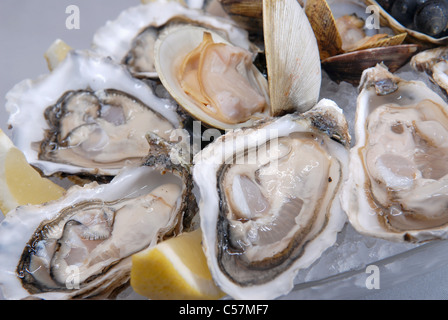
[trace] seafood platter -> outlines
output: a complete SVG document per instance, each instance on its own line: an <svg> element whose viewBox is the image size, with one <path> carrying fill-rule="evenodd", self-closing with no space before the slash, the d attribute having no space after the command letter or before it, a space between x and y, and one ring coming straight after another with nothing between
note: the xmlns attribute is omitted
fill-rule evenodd
<svg viewBox="0 0 448 320"><path fill-rule="evenodd" d="M32 167L49 180L69 184L60 198L39 204L23 204L5 213L0 224L0 287L4 299L143 299L132 284L133 255L185 234L201 230L201 246L213 283L223 292L222 299L317 299L354 298L368 291L367 266L377 266L383 288L397 284L424 271L433 270L448 263L448 2L444 0L203 0L150 0L135 4L104 23L93 35L90 48L69 48L62 58L47 53L49 73L17 83L6 95L8 135ZM67 267L77 265L79 284L75 287L67 287Z"/></svg>

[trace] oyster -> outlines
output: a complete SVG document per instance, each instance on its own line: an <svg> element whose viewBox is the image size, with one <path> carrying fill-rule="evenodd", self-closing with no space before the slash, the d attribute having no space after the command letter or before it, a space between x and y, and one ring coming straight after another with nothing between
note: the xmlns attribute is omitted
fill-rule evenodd
<svg viewBox="0 0 448 320"><path fill-rule="evenodd" d="M415 70L422 72L426 72L431 78L431 80L441 87L446 92L448 93L448 47L444 46L431 49L429 49L419 53L412 57L410 64Z"/></svg>
<svg viewBox="0 0 448 320"><path fill-rule="evenodd" d="M34 81L25 80L16 85L7 95L6 109L10 112L8 123L11 127L15 145L24 153L29 163L42 171L45 176L57 173L101 175L115 175L125 165L140 165L148 153L149 146L145 135L150 131L168 140L172 131L181 127L181 118L177 112L178 105L171 99L159 99L145 83L132 77L123 66L117 64L109 59L98 56L87 51L71 51L65 60L52 72Z"/></svg>
<svg viewBox="0 0 448 320"><path fill-rule="evenodd" d="M341 230L347 218L340 207L338 193L347 171L349 137L347 124L341 110L332 101L323 99L310 111L300 115L296 113L261 122L251 128L244 128L227 132L194 156L193 178L199 188L200 195L199 210L201 227L203 234L203 246L212 275L218 286L234 299L272 299L287 293L292 289L294 277L301 268L306 268L319 258L322 252L335 243L337 233Z"/></svg>
<svg viewBox="0 0 448 320"><path fill-rule="evenodd" d="M135 77L158 78L154 63L154 44L162 30L169 25L177 24L200 25L211 29L218 33L229 41L248 50L251 49L251 44L247 38L247 31L237 27L231 20L220 17L214 16L196 8L202 5L202 2L190 4L196 9L186 7L174 1L154 1L129 8L121 13L116 20L110 21L94 34L92 45L93 50L102 55L111 57L115 61L125 64Z"/></svg>
<svg viewBox="0 0 448 320"><path fill-rule="evenodd" d="M224 11L235 21L241 26L252 34L257 35L262 35L263 31L263 25L262 12L263 0L243 0L239 1L229 0L218 0Z"/></svg>
<svg viewBox="0 0 448 320"><path fill-rule="evenodd" d="M192 180L187 169L170 163L165 156L148 158L145 166L124 168L110 183L99 185L95 181L82 187L72 186L61 199L40 205L20 206L10 213L0 225L0 285L6 299L83 299L110 299L130 285L131 255L192 227L191 220L196 212L196 208L192 193Z"/></svg>
<svg viewBox="0 0 448 320"><path fill-rule="evenodd" d="M448 203L448 173L446 163L448 159L448 106L442 98L419 81L405 81L393 75L382 64L364 71L360 86L361 91L358 97L355 130L356 145L352 149L350 155L350 170L349 177L343 188L342 203L351 223L360 233L390 240L418 242L442 238L447 238L448 218L446 214Z"/></svg>

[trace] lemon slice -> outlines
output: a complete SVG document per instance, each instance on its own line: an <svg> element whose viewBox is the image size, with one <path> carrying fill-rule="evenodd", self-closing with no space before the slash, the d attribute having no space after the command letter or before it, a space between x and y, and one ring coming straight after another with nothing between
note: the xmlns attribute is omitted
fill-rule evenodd
<svg viewBox="0 0 448 320"><path fill-rule="evenodd" d="M71 47L61 39L56 39L50 46L44 54L44 57L47 62L48 69L51 71L55 69L59 64L61 62L65 59L69 51L70 51L74 48Z"/></svg>
<svg viewBox="0 0 448 320"><path fill-rule="evenodd" d="M40 204L61 197L66 190L45 177L43 179L38 172L27 162L25 157L21 151L15 147L7 135L0 129L0 209L4 215L19 205L30 204Z"/></svg>
<svg viewBox="0 0 448 320"><path fill-rule="evenodd" d="M178 236L159 243L156 246L132 255L131 284L135 292L148 298L156 300L206 300L219 299L225 295L215 284L207 265L206 259L201 247L202 234L200 228L192 232L182 234Z"/></svg>

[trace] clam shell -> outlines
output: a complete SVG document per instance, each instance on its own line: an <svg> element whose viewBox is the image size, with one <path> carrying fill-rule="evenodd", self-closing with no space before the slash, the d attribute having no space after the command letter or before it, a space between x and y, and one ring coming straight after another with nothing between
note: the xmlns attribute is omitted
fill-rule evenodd
<svg viewBox="0 0 448 320"><path fill-rule="evenodd" d="M271 107L272 115L277 116L293 111L305 112L315 105L319 96L321 81L321 69L318 45L312 28L303 9L296 0L287 0L283 1L273 0L263 0L263 13L264 35Z"/></svg>
<svg viewBox="0 0 448 320"><path fill-rule="evenodd" d="M363 71L368 68L373 67L379 62L381 62L387 66L391 72L394 72L407 63L418 50L419 46L415 44L406 44L402 45L387 47L380 47L345 53L328 58L322 61L322 67L328 74L332 80L337 82L344 81L348 82L354 85L358 85Z"/></svg>
<svg viewBox="0 0 448 320"><path fill-rule="evenodd" d="M344 50L340 32L337 28L336 17L326 0L308 0L306 3L305 10L306 14L315 33L319 48L321 60L350 51L356 51L378 47L382 47L400 45L406 39L406 32L392 36L388 36L385 34L377 34L364 39L367 40L349 49ZM347 3L343 2L339 4L349 6L343 14L344 16L352 13L356 13L363 8L360 3L357 3L348 1ZM335 10L339 2L335 2L334 6Z"/></svg>
<svg viewBox="0 0 448 320"><path fill-rule="evenodd" d="M242 1L228 0L218 0L223 9L228 15L230 18L236 22L242 27L247 30L251 33L258 34L262 34L263 30L262 11L262 0L246 0Z"/></svg>

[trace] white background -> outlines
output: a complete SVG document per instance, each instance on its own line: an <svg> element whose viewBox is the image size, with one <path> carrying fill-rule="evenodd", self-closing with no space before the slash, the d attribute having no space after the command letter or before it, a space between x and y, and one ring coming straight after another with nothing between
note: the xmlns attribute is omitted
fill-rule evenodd
<svg viewBox="0 0 448 320"><path fill-rule="evenodd" d="M108 20L114 20L123 9L139 4L138 0L17 0L0 0L0 128L9 135L10 133L7 128L7 114L4 108L5 102L5 95L15 84L24 79L29 78L34 79L38 76L48 72L43 54L55 39L60 38L72 47L78 49L85 49L89 47L94 32ZM407 282L393 288L375 290L360 299L448 299L448 267L427 274L423 274ZM68 16L65 9L70 5L77 5L80 10L80 29L67 30L65 22Z"/></svg>

